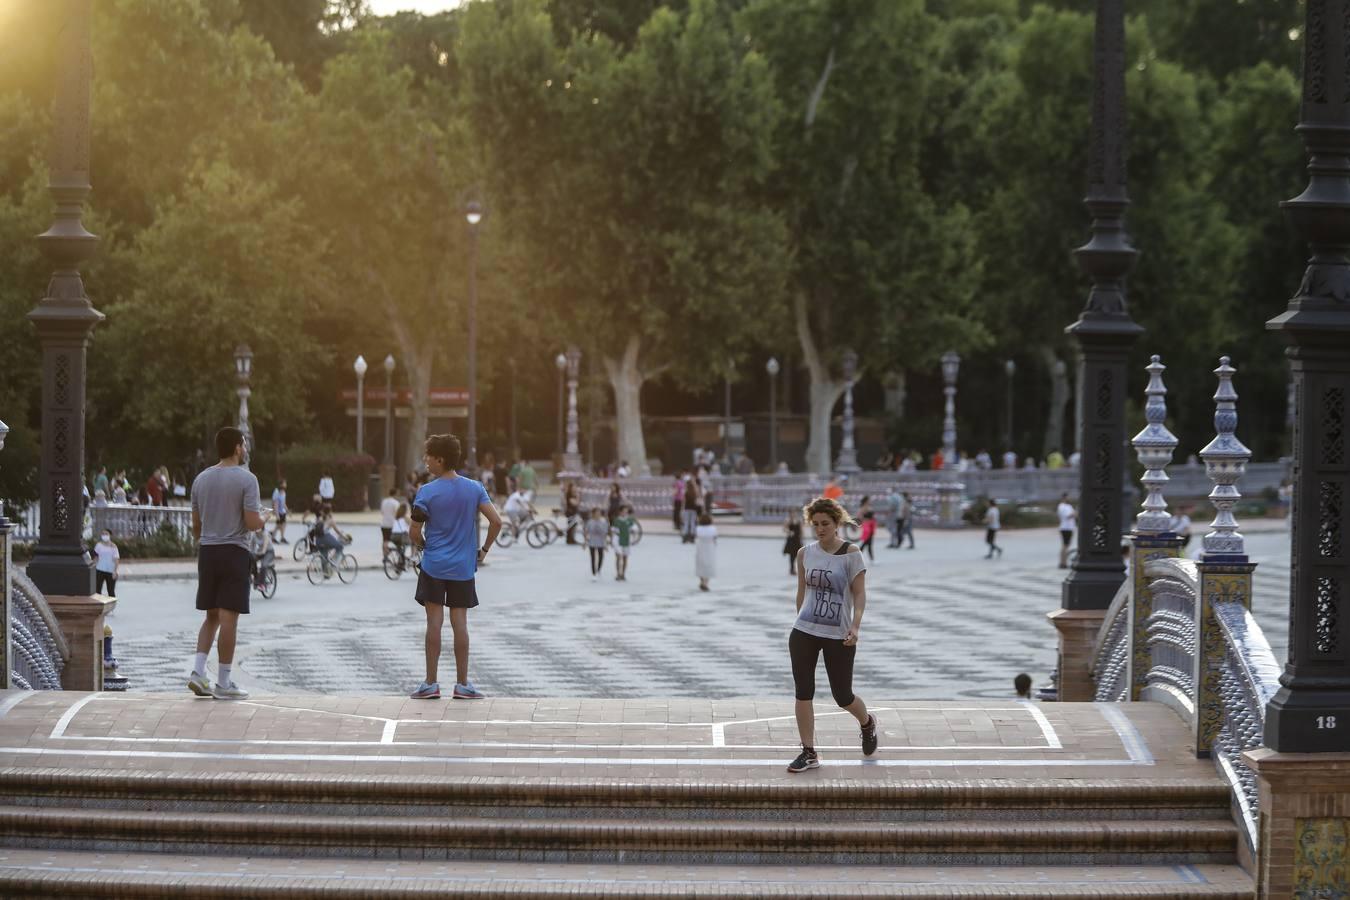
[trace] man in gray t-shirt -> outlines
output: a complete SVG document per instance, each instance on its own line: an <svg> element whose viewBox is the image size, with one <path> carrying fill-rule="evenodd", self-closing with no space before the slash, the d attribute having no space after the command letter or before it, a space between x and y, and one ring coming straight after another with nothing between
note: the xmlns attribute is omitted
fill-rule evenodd
<svg viewBox="0 0 1350 900"><path fill-rule="evenodd" d="M199 543L197 608L206 614L197 639L196 654L187 686L194 694L222 699L246 699L248 693L234 684L230 676L237 635L238 616L249 612L251 586L252 533L262 530L269 514L261 508L259 485L256 477L243 465L246 451L241 430L229 426L218 431L215 440L220 463L202 471L193 482L191 494L193 532ZM219 633L217 682L213 689L206 678L206 659Z"/></svg>

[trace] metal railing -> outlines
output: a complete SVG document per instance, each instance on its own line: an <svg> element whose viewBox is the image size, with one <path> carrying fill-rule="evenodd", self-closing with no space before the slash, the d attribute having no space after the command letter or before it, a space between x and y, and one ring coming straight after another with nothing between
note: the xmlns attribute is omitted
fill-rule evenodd
<svg viewBox="0 0 1350 900"><path fill-rule="evenodd" d="M90 510L93 532L97 533L105 528L111 532L115 540L154 536L167 523L181 539L191 540L191 508L187 506L160 506L119 504L91 505Z"/></svg>
<svg viewBox="0 0 1350 900"><path fill-rule="evenodd" d="M1118 590L1109 608L1096 638L1091 666L1094 683L1094 697L1095 701L1120 702L1129 700L1129 659L1131 648L1129 623L1132 598L1132 579L1127 578Z"/></svg>
<svg viewBox="0 0 1350 900"><path fill-rule="evenodd" d="M68 647L57 622L40 591L26 575L14 570L11 582L11 618L13 659L11 665L12 684L19 688L35 690L58 690L62 689L61 674L70 655Z"/></svg>
<svg viewBox="0 0 1350 900"><path fill-rule="evenodd" d="M1152 610L1143 623L1150 663L1144 672L1140 700L1163 702L1189 721L1194 721L1196 706L1196 638L1199 607L1197 599L1199 589L1196 565L1192 560L1170 558L1147 563L1144 570L1150 586Z"/></svg>

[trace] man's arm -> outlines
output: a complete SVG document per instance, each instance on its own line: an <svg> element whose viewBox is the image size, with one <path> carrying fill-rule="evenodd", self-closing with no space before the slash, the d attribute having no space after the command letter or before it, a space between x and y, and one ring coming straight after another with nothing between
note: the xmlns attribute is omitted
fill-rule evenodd
<svg viewBox="0 0 1350 900"><path fill-rule="evenodd" d="M478 559L480 563L486 555L486 547L493 546L502 527L502 520L494 505L490 501L481 503L478 508L488 522L488 531L484 545L478 549Z"/></svg>
<svg viewBox="0 0 1350 900"><path fill-rule="evenodd" d="M202 527L202 522L198 510L194 507L192 510L192 533L195 542L200 542Z"/></svg>

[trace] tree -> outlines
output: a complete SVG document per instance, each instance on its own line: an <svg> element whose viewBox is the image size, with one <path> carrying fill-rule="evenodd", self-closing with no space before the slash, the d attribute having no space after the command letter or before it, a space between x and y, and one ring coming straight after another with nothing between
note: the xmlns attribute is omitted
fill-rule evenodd
<svg viewBox="0 0 1350 900"><path fill-rule="evenodd" d="M960 204L940 205L927 191L919 167L922 142L934 123L925 116L937 24L918 0L879 0L863 3L828 0L760 0L749 5L740 20L754 46L771 60L779 96L787 111L774 136L780 163L768 192L788 223L791 252L787 306L810 378L810 430L806 467L815 472L829 472L831 411L846 385L833 368L845 348L857 349L865 369L930 367L944 349L975 347L985 339L973 301L980 265L966 208Z"/></svg>
<svg viewBox="0 0 1350 900"><path fill-rule="evenodd" d="M601 34L587 31L561 43L542 2L475 4L466 9L461 61L467 76L468 110L491 155L490 178L529 254L528 291L535 304L557 318L561 331L598 354L614 398L620 457L645 470L647 457L641 417L641 387L663 373L691 388L718 379L768 315L766 301L780 296L785 260L781 221L761 198L773 162L771 136L779 112L764 60L735 42L730 23L711 0L695 0L684 13L661 7L642 25L630 50Z"/></svg>

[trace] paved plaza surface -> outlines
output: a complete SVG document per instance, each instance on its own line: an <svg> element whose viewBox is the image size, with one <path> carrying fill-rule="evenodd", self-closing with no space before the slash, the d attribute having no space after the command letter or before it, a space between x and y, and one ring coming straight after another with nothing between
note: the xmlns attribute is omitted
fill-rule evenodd
<svg viewBox="0 0 1350 900"><path fill-rule="evenodd" d="M494 549L477 582L481 606L470 612L472 643L471 676L481 690L494 697L670 698L792 697L786 640L794 615L795 584L772 528L723 525L711 593L697 590L692 545L682 544L665 521L650 519L643 542L634 549L628 581L615 582L611 553L601 579L592 581L585 549L560 542L538 550L522 545ZM918 531L916 549L877 549L877 563L867 572L868 598L853 686L866 699L1007 698L1014 674L1025 671L1042 684L1055 665L1056 634L1044 614L1058 607L1064 572L1055 566L1059 535L1049 528L1003 532L1004 557L985 561L982 530ZM370 524L354 524L352 552L362 565L356 583L310 585L284 545L279 589L271 601L253 594L251 615L243 617L234 679L257 694L399 694L413 689L423 676L423 614L413 599L414 574L390 582L379 568L379 530ZM133 691L183 692L200 617L194 608L194 564L144 564L131 560L119 585L119 606L109 620L116 633L116 651ZM1288 533L1276 522L1260 522L1248 536L1248 551L1256 563L1254 609L1280 661L1284 661L1288 622ZM440 674L447 691L454 674L448 627ZM821 670L817 696L829 697Z"/></svg>

